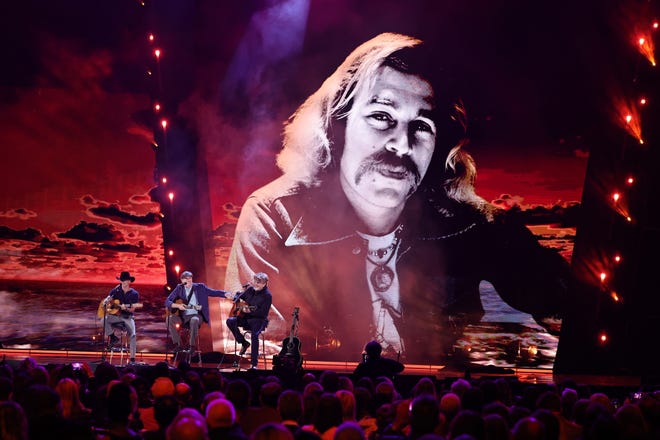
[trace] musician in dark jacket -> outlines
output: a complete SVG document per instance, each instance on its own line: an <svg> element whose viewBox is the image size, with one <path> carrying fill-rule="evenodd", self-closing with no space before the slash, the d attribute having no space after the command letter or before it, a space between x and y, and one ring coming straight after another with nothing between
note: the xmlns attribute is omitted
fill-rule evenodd
<svg viewBox="0 0 660 440"><path fill-rule="evenodd" d="M248 348L252 345L251 356L251 368L256 369L258 362L259 334L266 328L268 321L268 315L272 302L272 295L268 289L268 275L262 272L254 274L252 283L247 285L244 291L236 295L235 300L234 316L230 316L227 320L227 325L237 341L242 345L240 352L241 356L245 354ZM251 342L246 340L239 328L240 327L249 330L251 335Z"/></svg>
<svg viewBox="0 0 660 440"><path fill-rule="evenodd" d="M177 327L182 325L190 328L190 347L196 347L195 343L201 324L209 322L209 297L233 298L233 294L222 290L216 290L209 287L202 283L193 283L193 273L189 271L184 271L181 275L181 283L170 294L165 302L165 306L168 311L168 329L173 342L175 346L173 351L179 351L181 348L181 339Z"/></svg>
<svg viewBox="0 0 660 440"><path fill-rule="evenodd" d="M353 373L355 380L364 377L369 377L373 379L382 376L391 378L404 370L404 364L392 359L381 357L382 347L377 341L372 341L366 344L363 354L365 360L357 366Z"/></svg>

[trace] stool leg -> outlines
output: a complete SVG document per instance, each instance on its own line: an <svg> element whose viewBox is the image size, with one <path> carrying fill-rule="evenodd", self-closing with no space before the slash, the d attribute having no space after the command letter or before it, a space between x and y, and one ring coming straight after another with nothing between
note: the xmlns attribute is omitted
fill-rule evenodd
<svg viewBox="0 0 660 440"><path fill-rule="evenodd" d="M265 347L265 337L262 331L261 335L262 341L262 353L264 364L264 370L267 370L267 361Z"/></svg>
<svg viewBox="0 0 660 440"><path fill-rule="evenodd" d="M121 349L120 356L120 366L124 366L124 358L126 343L126 333L122 332L120 338L120 351Z"/></svg>
<svg viewBox="0 0 660 440"><path fill-rule="evenodd" d="M113 360L113 356L114 352L113 347L110 345L111 339L109 335L107 339L108 341L108 345L110 348L109 350L110 354L109 359L109 363L112 364Z"/></svg>
<svg viewBox="0 0 660 440"><path fill-rule="evenodd" d="M200 332L198 332L195 339L195 348L194 353L197 355L198 359L198 367L202 367L201 351L200 344Z"/></svg>

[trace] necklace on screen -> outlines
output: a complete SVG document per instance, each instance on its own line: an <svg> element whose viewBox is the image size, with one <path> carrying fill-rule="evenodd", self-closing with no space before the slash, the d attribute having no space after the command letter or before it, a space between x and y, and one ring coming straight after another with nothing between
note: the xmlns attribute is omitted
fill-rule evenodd
<svg viewBox="0 0 660 440"><path fill-rule="evenodd" d="M393 271L388 265L393 257L400 242L400 232L402 228L401 224L396 230L391 244L386 247L371 251L372 250L367 251L366 259L375 266L369 277L372 287L375 292L382 293L387 291L391 286L393 284L395 275ZM380 260L389 253L389 255L385 261L381 262L374 261L370 256L378 257Z"/></svg>

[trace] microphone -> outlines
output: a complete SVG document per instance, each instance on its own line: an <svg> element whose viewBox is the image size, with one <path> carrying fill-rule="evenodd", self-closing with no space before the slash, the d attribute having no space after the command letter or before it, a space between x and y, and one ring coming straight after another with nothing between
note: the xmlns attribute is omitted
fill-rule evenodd
<svg viewBox="0 0 660 440"><path fill-rule="evenodd" d="M242 285L243 290L244 289L248 288L249 286L250 288L250 283L248 282Z"/></svg>

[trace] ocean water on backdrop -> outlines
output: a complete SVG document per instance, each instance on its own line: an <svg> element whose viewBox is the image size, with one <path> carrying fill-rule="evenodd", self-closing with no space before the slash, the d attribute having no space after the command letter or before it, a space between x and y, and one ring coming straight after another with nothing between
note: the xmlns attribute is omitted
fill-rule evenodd
<svg viewBox="0 0 660 440"><path fill-rule="evenodd" d="M109 283L73 283L65 282L0 280L0 302L5 310L0 319L0 342L6 347L32 349L91 350L102 350L98 336L102 334L102 319L96 318L99 304L117 284ZM165 292L162 286L142 285L137 283L132 286L140 293L140 301L145 306L135 313L138 351L151 352L163 352L167 338L164 311Z"/></svg>
<svg viewBox="0 0 660 440"><path fill-rule="evenodd" d="M0 303L3 307L0 322L0 343L6 348L101 351L102 320L97 318L97 310L100 302L116 284L100 283L74 283L64 282L0 280ZM492 285L483 281L480 287L482 302L487 313L479 324L468 326L457 344L469 357L471 363L501 367L513 367L517 366L551 368L556 355L558 339L540 326L528 315L512 308L502 301ZM134 287L140 292L140 300L145 306L135 313L137 332L137 350L143 352L164 352L167 338L164 309L165 291L162 286L140 285L136 283ZM279 337L268 344L275 347L282 342ZM303 348L303 355L312 360L313 353L305 353Z"/></svg>

